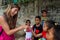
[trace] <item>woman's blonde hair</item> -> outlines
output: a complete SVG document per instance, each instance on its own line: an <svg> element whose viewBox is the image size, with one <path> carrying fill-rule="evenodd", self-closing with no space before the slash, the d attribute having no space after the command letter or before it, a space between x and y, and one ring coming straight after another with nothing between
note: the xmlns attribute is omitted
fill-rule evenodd
<svg viewBox="0 0 60 40"><path fill-rule="evenodd" d="M9 4L4 13L6 13L8 16L10 13L11 9L15 7L16 9L17 7L19 11L20 9L20 7L16 4Z"/></svg>
<svg viewBox="0 0 60 40"><path fill-rule="evenodd" d="M12 18L10 14L12 8L18 8L19 11L20 9L20 7L16 4L9 4L4 13L4 14L6 21L8 24L10 28L11 29L15 28L17 19L18 14L19 13L15 14Z"/></svg>

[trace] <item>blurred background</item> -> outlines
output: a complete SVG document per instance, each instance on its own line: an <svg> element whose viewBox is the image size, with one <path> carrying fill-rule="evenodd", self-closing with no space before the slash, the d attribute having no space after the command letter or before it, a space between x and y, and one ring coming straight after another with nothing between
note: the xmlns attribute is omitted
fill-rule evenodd
<svg viewBox="0 0 60 40"><path fill-rule="evenodd" d="M18 14L17 26L19 26L21 24L25 24L25 21L28 19L30 19L32 23L33 26L34 22L34 19L36 15L37 15L41 16L42 14L41 15L41 10L45 9L46 10L48 11L48 17L53 20L54 20L60 24L60 0L0 0L0 14L1 16L8 5L14 3L15 4L19 4L21 8ZM17 33L16 34L16 40L24 40L24 38L25 32L23 30ZM23 36L23 34L24 34L24 35Z"/></svg>

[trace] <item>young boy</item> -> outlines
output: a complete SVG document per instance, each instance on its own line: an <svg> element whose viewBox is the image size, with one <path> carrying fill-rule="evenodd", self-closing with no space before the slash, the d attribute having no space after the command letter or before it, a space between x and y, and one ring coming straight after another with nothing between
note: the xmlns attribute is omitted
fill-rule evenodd
<svg viewBox="0 0 60 40"><path fill-rule="evenodd" d="M42 10L41 13L42 13L41 20L42 22L41 23L43 26L45 20L46 22L48 19L47 15L47 11L46 10Z"/></svg>
<svg viewBox="0 0 60 40"><path fill-rule="evenodd" d="M34 40L40 40L38 39L42 38L42 34L43 28L41 24L40 25L41 19L41 17L40 16L36 16L35 19L35 24L34 24L32 29L34 30L32 32L34 36Z"/></svg>
<svg viewBox="0 0 60 40"><path fill-rule="evenodd" d="M41 14L42 12L42 14L41 20L45 20L44 21L48 20L47 13L47 11L46 10L42 10Z"/></svg>

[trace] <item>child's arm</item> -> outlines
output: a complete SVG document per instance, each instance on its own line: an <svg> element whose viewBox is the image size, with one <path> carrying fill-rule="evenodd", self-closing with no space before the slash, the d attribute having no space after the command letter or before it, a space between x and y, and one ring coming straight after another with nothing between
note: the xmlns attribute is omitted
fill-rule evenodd
<svg viewBox="0 0 60 40"><path fill-rule="evenodd" d="M36 35L32 29L32 33L36 38Z"/></svg>
<svg viewBox="0 0 60 40"><path fill-rule="evenodd" d="M35 36L38 37L42 36L42 33L38 34Z"/></svg>
<svg viewBox="0 0 60 40"><path fill-rule="evenodd" d="M34 31L32 29L32 33L35 37L39 37L43 34L42 33L38 34L34 33Z"/></svg>
<svg viewBox="0 0 60 40"><path fill-rule="evenodd" d="M37 34L33 31L33 28L31 28L32 33L34 37L40 37L42 34L43 33Z"/></svg>

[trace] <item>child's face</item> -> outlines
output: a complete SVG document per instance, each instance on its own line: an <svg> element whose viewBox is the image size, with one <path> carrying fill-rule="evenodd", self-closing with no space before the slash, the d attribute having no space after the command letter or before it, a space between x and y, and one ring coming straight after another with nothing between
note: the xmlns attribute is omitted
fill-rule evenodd
<svg viewBox="0 0 60 40"><path fill-rule="evenodd" d="M44 21L43 30L46 31L47 31L48 28L46 23Z"/></svg>
<svg viewBox="0 0 60 40"><path fill-rule="evenodd" d="M46 36L47 40L53 40L54 35L53 37L54 30L53 32L54 29L52 28L48 30L47 30L48 28L47 24L44 22L43 29L45 31L47 31L47 32Z"/></svg>
<svg viewBox="0 0 60 40"><path fill-rule="evenodd" d="M28 21L27 21L26 25L30 26L31 23Z"/></svg>
<svg viewBox="0 0 60 40"><path fill-rule="evenodd" d="M47 36L47 40L53 40L54 36L54 29L52 28L48 30L47 33L46 38Z"/></svg>
<svg viewBox="0 0 60 40"><path fill-rule="evenodd" d="M40 20L41 21L39 18L35 18L35 22L36 24L40 24Z"/></svg>
<svg viewBox="0 0 60 40"><path fill-rule="evenodd" d="M44 11L42 14L43 17L46 17L47 15L46 11L45 13Z"/></svg>

